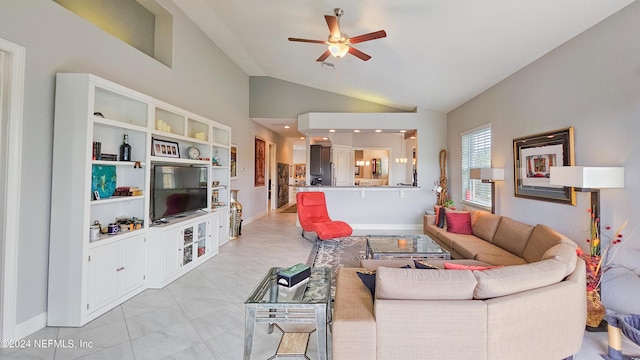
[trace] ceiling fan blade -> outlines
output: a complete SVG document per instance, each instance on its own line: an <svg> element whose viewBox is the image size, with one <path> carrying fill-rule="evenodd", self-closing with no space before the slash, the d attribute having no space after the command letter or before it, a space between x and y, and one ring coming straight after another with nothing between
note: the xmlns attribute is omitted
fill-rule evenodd
<svg viewBox="0 0 640 360"><path fill-rule="evenodd" d="M328 43L326 41L318 40L303 39L297 38L291 38L291 37L287 39L290 41L299 42L316 43L320 44L324 44Z"/></svg>
<svg viewBox="0 0 640 360"><path fill-rule="evenodd" d="M318 62L322 62L328 58L331 54L332 53L328 50L327 50L317 59L315 60Z"/></svg>
<svg viewBox="0 0 640 360"><path fill-rule="evenodd" d="M353 37L352 37L348 40L353 44L362 42L386 37L387 33L383 30L379 30L379 31L374 32L357 36Z"/></svg>
<svg viewBox="0 0 640 360"><path fill-rule="evenodd" d="M366 61L370 59L371 57L363 52L356 49L350 46L348 52L364 61Z"/></svg>
<svg viewBox="0 0 640 360"><path fill-rule="evenodd" d="M341 34L339 26L337 17L335 16L325 15L325 19L327 23L332 38L336 39L340 39L341 38Z"/></svg>

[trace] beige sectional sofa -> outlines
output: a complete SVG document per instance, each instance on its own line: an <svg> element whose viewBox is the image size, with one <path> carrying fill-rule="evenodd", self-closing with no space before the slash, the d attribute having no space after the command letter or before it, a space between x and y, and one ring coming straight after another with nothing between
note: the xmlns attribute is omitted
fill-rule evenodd
<svg viewBox="0 0 640 360"><path fill-rule="evenodd" d="M486 270L429 270L399 268L413 262L409 260L363 260L361 269L343 268L338 271L333 317L333 360L458 359L492 360L505 359L568 359L579 351L583 337L586 315L585 282L585 264L575 255L576 244L544 225L532 226L483 212L472 212L473 235L453 234L431 225L433 219L427 217L426 232L451 252L455 262L473 265L500 265ZM376 269L376 289L373 297L356 273L365 269ZM447 260L430 260L431 264L441 267Z"/></svg>

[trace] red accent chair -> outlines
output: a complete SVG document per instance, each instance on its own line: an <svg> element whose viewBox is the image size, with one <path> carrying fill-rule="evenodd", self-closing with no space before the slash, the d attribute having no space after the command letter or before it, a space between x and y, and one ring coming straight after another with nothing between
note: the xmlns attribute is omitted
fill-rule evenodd
<svg viewBox="0 0 640 360"><path fill-rule="evenodd" d="M339 237L350 236L353 230L350 225L342 221L334 221L329 217L326 205L326 201L324 192L298 192L296 196L297 204L297 210L298 218L303 230L302 235L304 238L304 232L315 232L319 240L326 240Z"/></svg>

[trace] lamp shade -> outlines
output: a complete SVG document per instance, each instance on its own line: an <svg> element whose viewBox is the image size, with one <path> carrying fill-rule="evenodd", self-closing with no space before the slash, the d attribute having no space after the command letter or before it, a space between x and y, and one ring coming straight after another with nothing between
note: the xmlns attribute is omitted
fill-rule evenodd
<svg viewBox="0 0 640 360"><path fill-rule="evenodd" d="M475 168L470 170L470 179L475 179L495 181L499 181L504 180L504 169L498 168Z"/></svg>
<svg viewBox="0 0 640 360"><path fill-rule="evenodd" d="M600 189L607 188L624 188L624 167L594 167L572 166L552 166L550 169L550 184L571 187Z"/></svg>

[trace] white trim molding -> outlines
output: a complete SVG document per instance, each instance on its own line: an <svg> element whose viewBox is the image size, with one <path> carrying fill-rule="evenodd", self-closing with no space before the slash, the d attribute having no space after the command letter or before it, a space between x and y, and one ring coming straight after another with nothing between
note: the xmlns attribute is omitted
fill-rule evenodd
<svg viewBox="0 0 640 360"><path fill-rule="evenodd" d="M6 153L6 178L4 182L5 202L2 206L5 227L2 231L0 245L3 249L3 258L0 274L2 278L2 289L0 289L0 310L1 324L0 332L2 340L13 339L17 338L16 327L17 289L17 268L19 229L20 199L20 180L22 156L22 131L24 84L26 48L0 38L0 50L8 54L10 70L8 109L6 113L8 117L7 130L5 138L6 142L4 149Z"/></svg>

